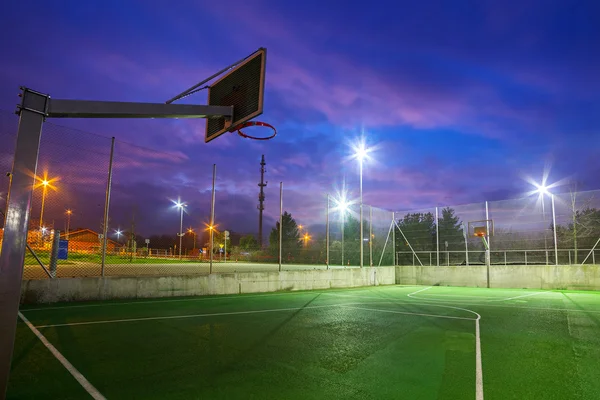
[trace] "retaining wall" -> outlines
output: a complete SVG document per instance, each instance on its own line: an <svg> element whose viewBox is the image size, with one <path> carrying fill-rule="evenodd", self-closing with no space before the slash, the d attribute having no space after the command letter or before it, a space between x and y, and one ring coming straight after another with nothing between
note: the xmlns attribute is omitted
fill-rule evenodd
<svg viewBox="0 0 600 400"><path fill-rule="evenodd" d="M600 265L555 265L499 266L491 265L489 271L491 288L556 289L583 290L600 290ZM487 287L487 268L483 266L396 266L396 283L407 285L427 285L456 286Z"/></svg>
<svg viewBox="0 0 600 400"><path fill-rule="evenodd" d="M396 284L395 267L380 267L378 268L357 268L322 270L307 270L272 272L225 273L197 276L147 277L110 277L68 278L22 281L22 303L50 303L62 301L83 301L184 296L194 296L304 290L338 288Z"/></svg>

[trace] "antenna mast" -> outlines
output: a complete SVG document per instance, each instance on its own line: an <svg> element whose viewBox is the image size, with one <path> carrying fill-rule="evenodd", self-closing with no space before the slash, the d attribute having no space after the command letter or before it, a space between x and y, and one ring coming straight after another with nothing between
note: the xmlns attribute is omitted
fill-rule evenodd
<svg viewBox="0 0 600 400"><path fill-rule="evenodd" d="M259 248L262 249L263 247L263 220L264 202L265 198L264 189L267 185L267 182L264 181L264 175L266 171L265 166L266 165L265 161L265 157L263 154L261 160L260 166L261 164L261 177L260 182L258 185L260 188L258 199L259 199L259 204L257 207L259 211L259 227L258 240Z"/></svg>

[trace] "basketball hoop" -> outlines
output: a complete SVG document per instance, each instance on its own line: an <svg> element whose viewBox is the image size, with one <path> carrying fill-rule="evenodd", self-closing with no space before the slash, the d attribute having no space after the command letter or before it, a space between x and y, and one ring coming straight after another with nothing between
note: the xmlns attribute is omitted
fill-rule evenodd
<svg viewBox="0 0 600 400"><path fill-rule="evenodd" d="M231 129L231 132L237 131L238 135L244 138L247 138L255 140L269 140L273 138L277 135L277 130L270 124L264 122L256 121L249 121L235 127ZM243 132L242 129L246 128L252 126L259 126L268 128L272 129L272 135L265 137L257 137L249 135Z"/></svg>

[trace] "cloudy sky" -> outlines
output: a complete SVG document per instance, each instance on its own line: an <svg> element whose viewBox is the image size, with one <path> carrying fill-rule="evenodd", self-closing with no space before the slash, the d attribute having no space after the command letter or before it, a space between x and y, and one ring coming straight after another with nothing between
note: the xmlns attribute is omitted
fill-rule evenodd
<svg viewBox="0 0 600 400"><path fill-rule="evenodd" d="M257 232L259 161L262 153L267 159L266 225L269 229L278 214L279 181L285 183L284 208L306 225L323 224L326 193L335 193L345 181L353 196L357 196L358 174L356 163L347 159L350 143L362 134L376 150L364 171L364 203L390 210L404 210L520 197L531 188L524 178L539 179L549 169L549 182L575 178L583 189L599 189L600 109L600 3L596 1L374 1L367 3L331 0L279 1L20 1L5 3L1 17L2 57L0 69L0 119L3 169L7 167L16 119L13 114L20 84L59 98L124 101L162 102L260 47L268 48L265 111L259 119L276 125L280 135L268 142L252 141L230 134L205 145L203 120L50 120L45 129L39 168L61 178L49 195L45 219L62 221L64 208L74 208L80 224L95 227L101 221L111 136L116 137L114 191L110 225L125 226L135 208L142 234L177 231L179 221L168 200L180 197L189 204L185 225L199 226L208 220L212 165L218 164L216 219L223 227L242 232ZM199 93L187 101L203 104L207 94ZM39 213L39 192L34 203L33 218Z"/></svg>

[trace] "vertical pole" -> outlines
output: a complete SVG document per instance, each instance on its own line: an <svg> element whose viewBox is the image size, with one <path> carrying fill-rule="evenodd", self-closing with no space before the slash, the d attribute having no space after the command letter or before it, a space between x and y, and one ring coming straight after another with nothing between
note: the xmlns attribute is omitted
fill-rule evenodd
<svg viewBox="0 0 600 400"><path fill-rule="evenodd" d="M330 197L328 193L327 195L327 199L326 220L326 264L327 270L329 267L330 245L330 232L329 217L330 201Z"/></svg>
<svg viewBox="0 0 600 400"><path fill-rule="evenodd" d="M558 265L558 246L557 237L556 220L555 205L554 196L555 195L551 194L552 215L553 221L553 233L554 241L555 261L555 265Z"/></svg>
<svg viewBox="0 0 600 400"><path fill-rule="evenodd" d="M6 203L7 207L2 245L0 256L0 322L0 389L0 398L4 398L7 389L16 328L21 291L21 286L32 195L32 190L35 180L42 126L47 105L48 96L22 88L22 103L18 112L20 116L12 171Z"/></svg>
<svg viewBox="0 0 600 400"><path fill-rule="evenodd" d="M184 206L185 205L181 204L180 209L180 222L179 241L179 260L182 260L182 248L183 228L183 214Z"/></svg>
<svg viewBox="0 0 600 400"><path fill-rule="evenodd" d="M209 274L212 274L213 270L213 260L214 238L215 214L215 193L216 171L216 164L213 164L212 190L211 201L211 207L210 224L209 235L210 249Z"/></svg>
<svg viewBox="0 0 600 400"><path fill-rule="evenodd" d="M463 222L462 226L465 243L465 252L466 262L466 266L469 266L469 262L468 245L468 233L465 227L464 223Z"/></svg>
<svg viewBox="0 0 600 400"><path fill-rule="evenodd" d="M392 243L394 266L396 266L396 246L395 229L396 231L395 224L395 212L392 212L392 223L393 221L392 230L392 238L393 242Z"/></svg>
<svg viewBox="0 0 600 400"><path fill-rule="evenodd" d="M360 177L359 181L360 189L359 194L360 192L360 266L362 269L364 262L364 257L363 259L364 251L363 246L364 242L363 219L363 161L361 157L359 164L359 169L360 169L359 173Z"/></svg>
<svg viewBox="0 0 600 400"><path fill-rule="evenodd" d="M369 247L370 267L373 267L373 252L372 243L373 239L372 224L372 217L373 219L372 210L372 206L369 206L369 214L370 219L369 230Z"/></svg>
<svg viewBox="0 0 600 400"><path fill-rule="evenodd" d="M439 220L438 207L436 207L435 210L435 215L436 235L436 249L437 261L436 266L439 267L440 265L439 243Z"/></svg>
<svg viewBox="0 0 600 400"><path fill-rule="evenodd" d="M489 210L488 203L486 200L485 204L486 220L486 236L487 246L485 255L486 257L486 269L487 283L487 287L490 288L490 275L491 253L490 233L489 216Z"/></svg>
<svg viewBox="0 0 600 400"><path fill-rule="evenodd" d="M67 226L66 239L69 240L70 226L70 221L72 212L70 210L68 213L67 222Z"/></svg>
<svg viewBox="0 0 600 400"><path fill-rule="evenodd" d="M111 195L112 179L112 174L115 143L115 137L111 137L111 148L109 160L108 176L107 181L107 185L105 197L104 219L103 230L102 246L101 265L101 276L105 276L105 263L107 247L108 239L107 240L108 230L109 208Z"/></svg>
<svg viewBox="0 0 600 400"><path fill-rule="evenodd" d="M47 185L43 185L42 199L41 203L40 220L40 226L39 224L40 231L42 230L43 226L43 218L45 203L45 199L47 191Z"/></svg>
<svg viewBox="0 0 600 400"><path fill-rule="evenodd" d="M54 232L51 250L50 256L49 269L52 278L56 278L57 264L58 251L60 239L60 230L54 230Z"/></svg>
<svg viewBox="0 0 600 400"><path fill-rule="evenodd" d="M280 182L280 208L279 229L279 271L283 270L282 269L282 247L283 233L282 235L283 227L283 182Z"/></svg>
<svg viewBox="0 0 600 400"><path fill-rule="evenodd" d="M342 229L341 236L341 258L342 256L341 265L345 267L345 262L344 245L344 241L345 221L345 210L342 210L341 221L341 231Z"/></svg>

